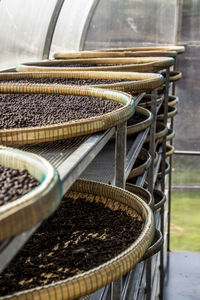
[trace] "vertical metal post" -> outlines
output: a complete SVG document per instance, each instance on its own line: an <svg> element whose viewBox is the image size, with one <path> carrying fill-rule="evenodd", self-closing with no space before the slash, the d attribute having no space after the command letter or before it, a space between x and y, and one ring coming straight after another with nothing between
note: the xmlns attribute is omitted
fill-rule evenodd
<svg viewBox="0 0 200 300"><path fill-rule="evenodd" d="M157 90L153 90L151 94L151 111L153 115L153 121L151 125L150 132L150 140L149 151L152 158L152 164L149 169L148 174L148 188L151 194L153 195L153 190L154 186L153 179L154 164L153 164L155 152L155 141L156 121L156 106ZM152 273L152 269L151 258L149 258L146 262L146 299L149 300L151 299L151 295L152 281L151 277Z"/></svg>
<svg viewBox="0 0 200 300"><path fill-rule="evenodd" d="M163 122L166 127L167 124L167 118L168 106L169 86L169 74L170 72L169 67L166 71L165 93L164 102L164 118ZM164 194L165 192L165 166L166 146L166 135L163 139L162 146L162 154L161 169L162 175L161 184L161 188ZM164 278L164 251L163 246L160 252L160 299L162 300L163 298ZM160 226L161 232L163 235L164 237L164 207L162 207L160 213Z"/></svg>
<svg viewBox="0 0 200 300"><path fill-rule="evenodd" d="M125 176L126 158L126 154L127 132L127 127L126 122L123 123L117 126L116 131L115 153L115 186L123 188L125 188Z"/></svg>
<svg viewBox="0 0 200 300"><path fill-rule="evenodd" d="M172 156L170 156L169 160L170 168L168 190L168 205L167 226L167 251L170 251L170 233L171 215L171 196L172 174ZM175 82L173 82L172 89L172 94L174 97L175 93ZM171 120L170 129L173 130L174 126L174 122L173 117ZM174 69L176 70L177 63L177 59L175 59ZM173 141L171 139L170 144L171 145L173 145Z"/></svg>

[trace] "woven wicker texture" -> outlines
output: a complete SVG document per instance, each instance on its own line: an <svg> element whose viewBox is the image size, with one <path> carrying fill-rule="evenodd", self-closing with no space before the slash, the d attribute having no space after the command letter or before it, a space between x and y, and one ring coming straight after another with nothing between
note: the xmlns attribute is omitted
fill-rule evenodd
<svg viewBox="0 0 200 300"><path fill-rule="evenodd" d="M115 51L111 52L101 51L89 51L69 52L58 52L53 55L55 59L77 58L96 58L115 57L164 57L176 57L177 53L176 51L167 51L153 50L151 51Z"/></svg>
<svg viewBox="0 0 200 300"><path fill-rule="evenodd" d="M51 214L57 207L61 199L61 185L57 171L44 159L36 155L30 153L0 146L0 165L11 168L23 170L25 169L41 183L30 192L16 200L8 203L0 207L0 242L31 228Z"/></svg>
<svg viewBox="0 0 200 300"><path fill-rule="evenodd" d="M84 71L82 70L89 71L125 71L148 72L153 72L161 70L166 68L172 66L175 62L173 58L163 57L144 57L126 58L93 58L71 59L59 60L59 65L74 64L84 64L84 67L56 67L58 60L51 60L36 62L25 63L17 66L16 70L22 72L29 72L40 71L44 72L51 71ZM91 66L91 64L95 64L97 66Z"/></svg>
<svg viewBox="0 0 200 300"><path fill-rule="evenodd" d="M154 212L161 208L164 204L166 202L166 198L165 194L162 191L155 189L153 191L154 202L154 206L153 210Z"/></svg>
<svg viewBox="0 0 200 300"><path fill-rule="evenodd" d="M97 79L108 79L117 80L116 83L109 84L89 85L95 87L99 87L107 89L113 89L122 91L127 92L133 92L137 93L150 91L162 85L165 79L159 74L150 73L124 72L123 73L117 72L110 72L96 71L94 72L90 71L86 72L82 71L73 71L69 72L36 72L0 73L0 80L20 79L43 78L64 78ZM117 82L117 81L122 79L127 79L127 82ZM8 85L11 83L7 82L6 84Z"/></svg>
<svg viewBox="0 0 200 300"><path fill-rule="evenodd" d="M130 183L126 183L125 189L130 192L136 195L144 201L152 208L153 208L153 200L150 192L147 190L143 188L136 185Z"/></svg>
<svg viewBox="0 0 200 300"><path fill-rule="evenodd" d="M142 100L146 100L145 102L141 101L139 102L138 106L140 106L146 108L151 109L151 96L150 94L146 94L142 99ZM158 105L162 103L163 101L163 96L158 95L156 99L156 105Z"/></svg>
<svg viewBox="0 0 200 300"><path fill-rule="evenodd" d="M166 160L165 165L165 169L164 173L165 175L169 174L170 170L170 166L168 162ZM162 173L163 172L159 171L157 176L158 176L159 179L163 178L162 177Z"/></svg>
<svg viewBox="0 0 200 300"><path fill-rule="evenodd" d="M118 48L102 49L96 51L99 51L132 51L176 51L178 55L185 52L185 48L184 46L168 45L158 45L156 46L149 46L137 47L133 47L127 48L129 47L123 48Z"/></svg>
<svg viewBox="0 0 200 300"><path fill-rule="evenodd" d="M112 127L125 121L133 115L134 111L134 100L132 96L121 92L109 90L99 89L88 87L57 86L41 85L40 86L32 85L27 86L21 85L6 85L0 84L0 93L6 93L29 94L33 93L40 94L40 93L47 94L65 94L100 97L116 101L122 103L123 107L106 114L99 116L62 123L58 124L39 127L34 127L14 129L8 129L0 130L0 143L6 145L15 145L29 144L52 141L70 138L89 134Z"/></svg>
<svg viewBox="0 0 200 300"><path fill-rule="evenodd" d="M175 150L174 146L169 144L166 144L166 157L172 156L174 154Z"/></svg>
<svg viewBox="0 0 200 300"><path fill-rule="evenodd" d="M171 82L175 82L182 78L182 73L178 71L170 71L170 76L169 74L170 78L169 77L170 81ZM166 74L166 71L162 71L161 73L165 78Z"/></svg>
<svg viewBox="0 0 200 300"><path fill-rule="evenodd" d="M156 253L160 251L163 245L164 241L162 234L157 228L155 231L155 234L154 239L152 243L152 244L147 250L144 255L142 260L145 260L156 254Z"/></svg>
<svg viewBox="0 0 200 300"><path fill-rule="evenodd" d="M135 111L142 116L146 117L146 119L145 120L138 123L134 125L127 126L127 135L129 135L129 136L144 130L145 129L150 126L153 121L153 117L152 113L148 110L142 107L137 106Z"/></svg>
<svg viewBox="0 0 200 300"><path fill-rule="evenodd" d="M168 105L169 106L176 106L174 105L178 104L179 100L180 99L176 96L169 96Z"/></svg>
<svg viewBox="0 0 200 300"><path fill-rule="evenodd" d="M140 165L141 166L135 167L133 165L133 169L130 172L128 178L128 180L138 176L144 173L145 170L149 168L152 162L152 160L151 156L147 150L143 148L142 148L138 156L138 158L142 161L144 162Z"/></svg>
<svg viewBox="0 0 200 300"><path fill-rule="evenodd" d="M113 209L126 209L128 213L144 220L144 227L140 235L135 242L130 245L127 249L117 256L105 263L91 270L62 281L45 286L25 291L9 296L1 298L0 299L23 299L42 300L77 299L86 295L88 295L115 280L130 270L143 256L146 250L151 244L154 234L154 220L152 211L147 204L138 197L122 189L100 183L83 180L78 180L72 187L68 193L69 197L73 197L75 199L83 195L85 197L90 201L99 201Z"/></svg>
<svg viewBox="0 0 200 300"><path fill-rule="evenodd" d="M157 122L156 125L156 127L155 140L162 141L163 137L167 135L168 131L168 128L164 126L164 124L160 122ZM148 135L145 141L146 143L150 141L150 135Z"/></svg>
<svg viewBox="0 0 200 300"><path fill-rule="evenodd" d="M170 118L174 117L178 112L177 108L173 106L168 106L167 118L169 119ZM157 120L161 120L160 121L164 120L164 115L165 114L161 113L158 112L157 116Z"/></svg>

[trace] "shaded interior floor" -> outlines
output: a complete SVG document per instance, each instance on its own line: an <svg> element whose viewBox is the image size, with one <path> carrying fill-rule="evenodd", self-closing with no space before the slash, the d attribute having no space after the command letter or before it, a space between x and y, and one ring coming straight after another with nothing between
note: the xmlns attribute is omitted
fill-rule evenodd
<svg viewBox="0 0 200 300"><path fill-rule="evenodd" d="M188 252L170 252L169 254L168 267L168 271L166 275L165 287L164 294L164 300L200 300L200 253Z"/></svg>

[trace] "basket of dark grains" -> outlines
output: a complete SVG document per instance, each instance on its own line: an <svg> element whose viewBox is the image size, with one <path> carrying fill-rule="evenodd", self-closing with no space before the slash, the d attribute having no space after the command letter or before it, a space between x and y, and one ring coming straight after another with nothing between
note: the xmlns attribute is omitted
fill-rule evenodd
<svg viewBox="0 0 200 300"><path fill-rule="evenodd" d="M134 101L132 96L121 92L94 88L90 87L64 86L34 85L27 86L23 85L10 85L0 85L0 93L7 93L4 95L0 95L0 142L5 145L15 145L30 144L60 140L89 134L107 129L125 121L133 115L134 111Z"/></svg>
<svg viewBox="0 0 200 300"><path fill-rule="evenodd" d="M154 235L154 223L153 214L148 205L137 196L122 189L100 183L83 180L78 180L64 197L58 210L44 223L20 252L12 263L0 276L0 299L30 299L58 299L77 299L93 292L115 280L130 270L140 260L151 243Z"/></svg>
<svg viewBox="0 0 200 300"><path fill-rule="evenodd" d="M118 71L122 72L126 71L137 72L156 72L164 69L173 65L175 61L173 58L167 57L121 57L115 58L109 57L111 58L87 58L75 59L51 60L47 60L36 62L28 62L17 66L16 69L19 72L32 72L67 71Z"/></svg>
<svg viewBox="0 0 200 300"><path fill-rule="evenodd" d="M120 91L137 93L150 91L154 89L159 87L163 83L164 79L160 74L148 73L126 72L107 72L99 71L91 72L93 71L83 72L72 71L68 72L66 71L64 72L18 72L0 73L0 83L9 85L10 84L22 84L27 85L38 84L71 85L80 85L98 87L108 89L120 90Z"/></svg>
<svg viewBox="0 0 200 300"><path fill-rule="evenodd" d="M1 146L0 149L0 229L0 242L31 228L54 212L61 200L61 190L59 177L56 171L45 159L30 153Z"/></svg>

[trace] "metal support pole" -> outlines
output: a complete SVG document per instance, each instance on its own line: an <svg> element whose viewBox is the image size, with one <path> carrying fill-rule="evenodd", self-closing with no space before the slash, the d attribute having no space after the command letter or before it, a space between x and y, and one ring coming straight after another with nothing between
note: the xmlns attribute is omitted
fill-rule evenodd
<svg viewBox="0 0 200 300"><path fill-rule="evenodd" d="M164 102L164 118L163 122L166 127L167 124L167 119L169 91L169 74L170 72L169 67L166 71L165 93ZM165 166L166 146L166 135L163 139L162 146L162 154L161 169L162 175L161 184L161 188L164 194L165 192ZM160 298L161 300L163 299L164 279L164 251L163 246L160 252ZM160 212L160 216L161 220L160 221L160 227L162 235L164 236L164 207L162 207Z"/></svg>
<svg viewBox="0 0 200 300"><path fill-rule="evenodd" d="M125 178L126 158L126 154L127 132L127 126L125 121L124 123L117 126L116 131L115 153L115 186L123 188L125 188Z"/></svg>
<svg viewBox="0 0 200 300"><path fill-rule="evenodd" d="M153 115L153 123L151 124L150 133L150 140L149 151L152 159L152 163L149 169L148 176L148 188L151 194L153 195L154 182L153 179L154 169L154 165L153 160L154 162L155 148L155 141L156 121L156 106L157 90L153 90L151 94L151 111ZM151 298L152 278L151 280L152 271L151 258L149 258L146 262L146 299L148 300L152 299Z"/></svg>

